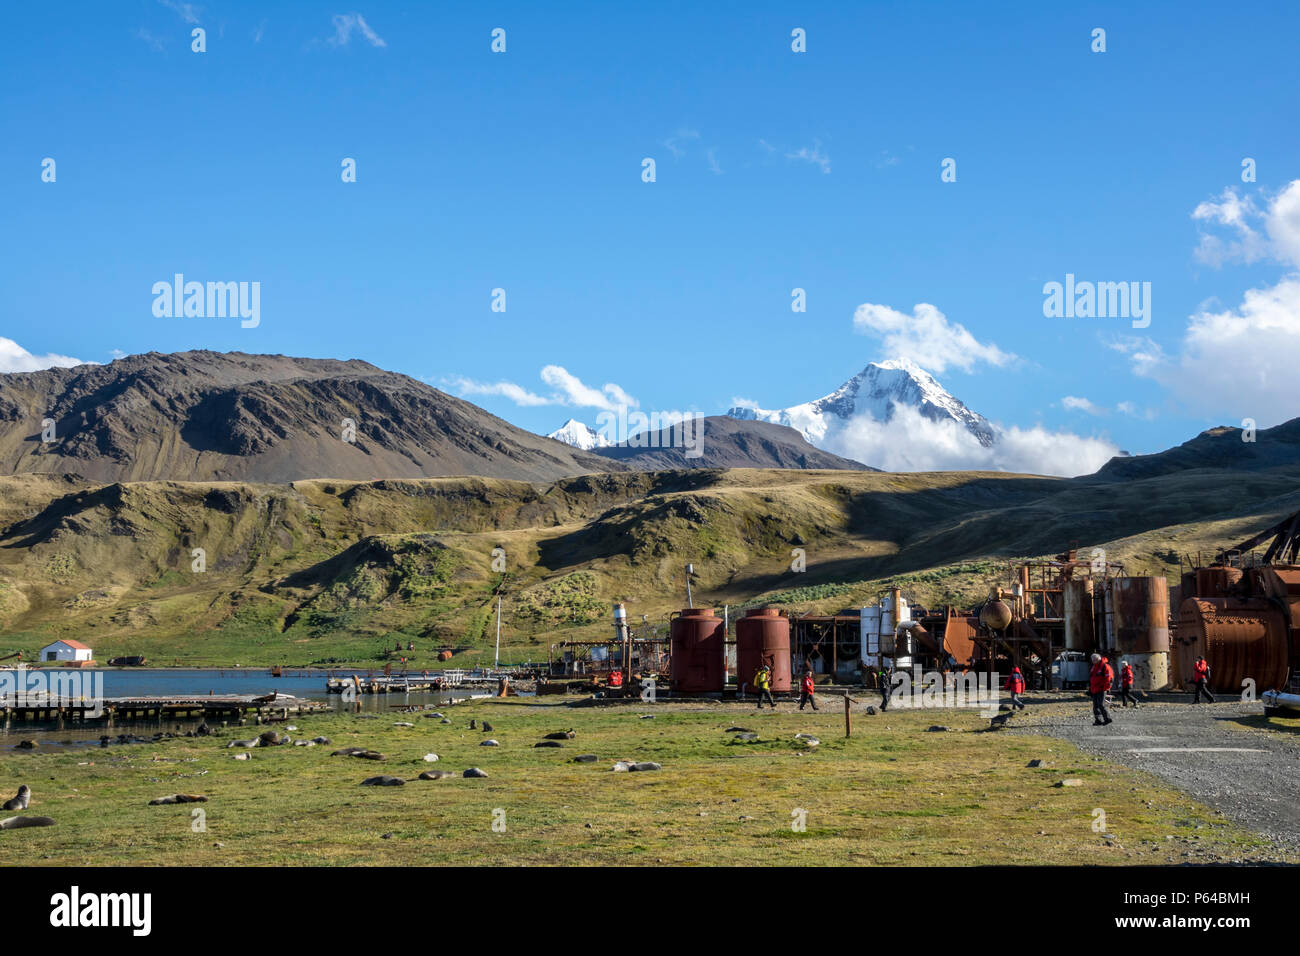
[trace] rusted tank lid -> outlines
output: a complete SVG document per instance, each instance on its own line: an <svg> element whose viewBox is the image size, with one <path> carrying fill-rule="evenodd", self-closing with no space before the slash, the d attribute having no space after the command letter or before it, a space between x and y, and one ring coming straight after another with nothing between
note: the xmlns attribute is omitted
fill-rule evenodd
<svg viewBox="0 0 1300 956"><path fill-rule="evenodd" d="M765 607L753 608L746 612L746 617L780 617L780 608L773 606L763 606Z"/></svg>
<svg viewBox="0 0 1300 956"><path fill-rule="evenodd" d="M685 617L700 618L712 618L716 616L713 608L689 608L681 610L681 616Z"/></svg>

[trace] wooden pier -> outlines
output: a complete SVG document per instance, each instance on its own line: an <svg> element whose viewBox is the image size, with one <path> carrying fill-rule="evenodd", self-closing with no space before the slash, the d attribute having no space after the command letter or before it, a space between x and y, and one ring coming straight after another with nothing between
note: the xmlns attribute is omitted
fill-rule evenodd
<svg viewBox="0 0 1300 956"><path fill-rule="evenodd" d="M330 709L325 703L279 694L262 696L242 695L145 696L110 698L95 702L26 696L20 700L0 700L0 715L6 724L13 722L39 722L96 724L105 723L110 726L117 722L184 720L202 719L237 722L250 716L266 719L286 718L290 716L321 712Z"/></svg>
<svg viewBox="0 0 1300 956"><path fill-rule="evenodd" d="M417 675L406 674L396 675L333 677L327 679L326 692L333 694L343 694L350 687L360 694L392 694L429 693L468 688L496 688L503 677L510 676L504 673L483 673L449 669L427 674Z"/></svg>

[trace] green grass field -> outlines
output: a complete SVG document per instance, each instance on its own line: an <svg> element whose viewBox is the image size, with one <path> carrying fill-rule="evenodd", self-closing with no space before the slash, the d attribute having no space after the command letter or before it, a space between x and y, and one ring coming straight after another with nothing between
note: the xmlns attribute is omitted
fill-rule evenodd
<svg viewBox="0 0 1300 956"><path fill-rule="evenodd" d="M854 716L853 736L845 740L841 701L823 697L821 713L797 713L790 705L758 715L742 705L639 704L575 708L550 699L485 700L444 708L452 724L416 715L384 714L370 719L335 713L296 720L295 738L328 735L331 746L257 748L249 761L235 760L225 742L263 730L250 724L215 739L178 739L157 744L9 751L0 756L0 787L8 796L23 782L34 789L29 814L55 818L56 826L0 833L0 865L485 865L1112 864L1198 862L1278 858L1266 843L1148 776L1118 767L1048 738L977 732L988 723L972 712L930 710ZM208 803L149 807L150 799L178 792L204 794ZM343 745L374 748L387 756L382 763L329 754ZM578 736L560 749L534 749L544 733L573 728ZM615 773L610 766L619 758L659 762L660 771ZM362 779L381 773L408 779L403 787L361 787ZM738 745L725 729L736 724L757 731L762 742ZM809 751L792 739L799 730L820 736L821 745ZM425 769L454 770L456 778L419 782ZM470 717L492 722L492 734L467 730ZM462 779L458 773L474 765L488 772L488 779ZM1093 831L1098 807L1106 814L1105 834ZM599 755L592 765L572 762L582 752ZM207 817L202 833L194 830L196 807ZM925 732L935 722L953 728L945 733ZM1063 778L1080 779L1081 786L1056 787ZM1027 768L1035 757L1049 762L1046 768ZM479 746L490 735L501 747Z"/></svg>

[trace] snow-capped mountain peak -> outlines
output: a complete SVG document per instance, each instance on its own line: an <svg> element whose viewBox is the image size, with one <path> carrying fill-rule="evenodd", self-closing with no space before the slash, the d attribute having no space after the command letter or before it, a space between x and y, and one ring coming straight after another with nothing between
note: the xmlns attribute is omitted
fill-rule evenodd
<svg viewBox="0 0 1300 956"><path fill-rule="evenodd" d="M994 430L988 420L970 409L944 389L936 379L917 364L906 358L896 358L870 364L833 392L817 400L777 410L767 410L752 406L737 406L729 410L728 415L735 418L773 422L795 428L812 444L822 447L829 436L852 420L862 418L882 423L891 420L896 405L912 407L924 417L937 422L951 420L963 426L985 447L990 447L995 440Z"/></svg>
<svg viewBox="0 0 1300 956"><path fill-rule="evenodd" d="M590 451L597 448L606 447L611 444L604 436L586 424L570 417L558 430L549 433L546 437L557 440L584 451Z"/></svg>

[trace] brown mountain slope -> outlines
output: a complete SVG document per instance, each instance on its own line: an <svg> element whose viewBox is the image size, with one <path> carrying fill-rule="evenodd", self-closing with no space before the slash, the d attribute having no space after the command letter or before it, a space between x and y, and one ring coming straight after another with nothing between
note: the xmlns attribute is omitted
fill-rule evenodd
<svg viewBox="0 0 1300 956"><path fill-rule="evenodd" d="M726 416L710 416L702 419L700 424L683 428L678 426L642 435L619 445L599 449L594 453L640 470L655 471L695 468L762 468L875 470L861 463L823 451L808 443L797 430L769 422L734 419ZM700 452L692 458L690 451Z"/></svg>
<svg viewBox="0 0 1300 956"><path fill-rule="evenodd" d="M98 481L159 480L280 482L323 477L365 479L464 475L542 481L580 474L622 470L622 466L516 427L473 405L413 379L360 362L199 351L134 355L108 364L0 375L0 474L74 474ZM54 441L42 441L43 419L54 421ZM355 423L355 440L344 441L345 419Z"/></svg>

